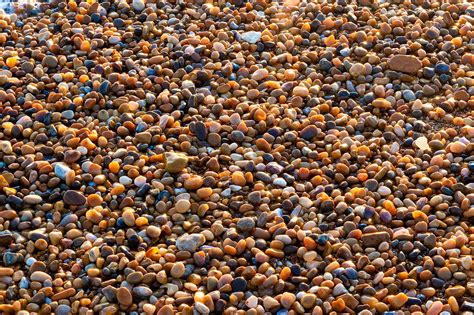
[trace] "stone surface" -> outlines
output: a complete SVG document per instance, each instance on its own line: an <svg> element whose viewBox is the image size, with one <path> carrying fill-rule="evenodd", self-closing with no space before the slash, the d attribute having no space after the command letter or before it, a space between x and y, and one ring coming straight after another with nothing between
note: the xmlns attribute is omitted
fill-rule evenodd
<svg viewBox="0 0 474 315"><path fill-rule="evenodd" d="M256 1L90 1L40 1L36 5L0 3L8 12L0 15L0 314L197 314L423 314L469 313L473 311L472 255L474 117L472 4L468 1Z"/></svg>

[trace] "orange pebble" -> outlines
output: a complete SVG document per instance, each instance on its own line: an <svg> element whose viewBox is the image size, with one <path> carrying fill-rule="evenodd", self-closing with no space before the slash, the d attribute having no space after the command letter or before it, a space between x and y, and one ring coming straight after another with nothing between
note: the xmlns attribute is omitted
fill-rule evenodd
<svg viewBox="0 0 474 315"><path fill-rule="evenodd" d="M109 170L113 173L118 173L120 169L120 166L118 162L114 161L112 161L109 165Z"/></svg>
<svg viewBox="0 0 474 315"><path fill-rule="evenodd" d="M453 119L453 123L457 126L464 126L464 119L460 117L456 117Z"/></svg>
<svg viewBox="0 0 474 315"><path fill-rule="evenodd" d="M100 220L99 226L101 229L105 229L108 228L108 222L110 221L106 220L102 220L101 222Z"/></svg>
<svg viewBox="0 0 474 315"><path fill-rule="evenodd" d="M343 311L345 307L345 301L339 298L331 303L331 305L334 311L338 312L342 312Z"/></svg>
<svg viewBox="0 0 474 315"><path fill-rule="evenodd" d="M396 208L392 201L388 200L385 200L383 203L384 208L388 211L393 215L397 214L396 213Z"/></svg>
<svg viewBox="0 0 474 315"><path fill-rule="evenodd" d="M88 81L89 80L89 76L87 75L82 75L79 77L79 81L82 83L84 83Z"/></svg>
<svg viewBox="0 0 474 315"><path fill-rule="evenodd" d="M88 41L84 41L81 43L80 50L85 51L90 51L91 47L90 42Z"/></svg>
<svg viewBox="0 0 474 315"><path fill-rule="evenodd" d="M302 179L307 179L309 175L310 172L308 168L303 167L298 170L298 177Z"/></svg>
<svg viewBox="0 0 474 315"><path fill-rule="evenodd" d="M418 210L415 210L412 214L412 215L415 220L420 219L424 221L427 221L428 219L427 215L423 212Z"/></svg>
<svg viewBox="0 0 474 315"><path fill-rule="evenodd" d="M224 253L229 254L227 255L231 255L233 256L237 254L237 251L235 247L228 245L227 244L224 248Z"/></svg>
<svg viewBox="0 0 474 315"><path fill-rule="evenodd" d="M324 39L324 44L327 46L332 46L336 44L337 42L337 41L334 36L335 35L332 35L328 36L328 37Z"/></svg>
<svg viewBox="0 0 474 315"><path fill-rule="evenodd" d="M265 121L267 116L265 112L261 109L260 108L256 110L254 114L254 119L257 121Z"/></svg>
<svg viewBox="0 0 474 315"><path fill-rule="evenodd" d="M456 37L451 40L451 41L454 46L458 48L461 47L463 42L461 37Z"/></svg>
<svg viewBox="0 0 474 315"><path fill-rule="evenodd" d="M6 65L10 68L11 68L15 67L18 61L16 57L8 57L6 61Z"/></svg>
<svg viewBox="0 0 474 315"><path fill-rule="evenodd" d="M232 182L236 185L241 186L245 186L246 182L245 178L242 172L234 172L232 175Z"/></svg>
<svg viewBox="0 0 474 315"><path fill-rule="evenodd" d="M83 105L82 104L83 100L82 97L76 97L73 99L73 103L77 106Z"/></svg>
<svg viewBox="0 0 474 315"><path fill-rule="evenodd" d="M309 250L312 250L316 248L316 243L313 239L309 237L305 237L303 240L304 247Z"/></svg>
<svg viewBox="0 0 474 315"><path fill-rule="evenodd" d="M285 267L281 270L280 275L280 279L284 280L284 281L288 279L291 275L291 269L289 267Z"/></svg>
<svg viewBox="0 0 474 315"><path fill-rule="evenodd" d="M359 173L358 172L357 177L359 180L359 181L363 182L367 180L368 178L368 174L366 173Z"/></svg>
<svg viewBox="0 0 474 315"><path fill-rule="evenodd" d="M408 273L406 272L400 272L398 275L399 278L403 280L408 278Z"/></svg>
<svg viewBox="0 0 474 315"><path fill-rule="evenodd" d="M100 195L96 194L89 194L87 198L87 204L92 207L98 206L103 203L103 199Z"/></svg>
<svg viewBox="0 0 474 315"><path fill-rule="evenodd" d="M81 145L85 147L89 150L92 150L96 148L96 145L88 138L86 138L81 141Z"/></svg>
<svg viewBox="0 0 474 315"><path fill-rule="evenodd" d="M94 163L92 163L89 167L89 173L96 176L96 175L100 175L102 172L102 166L98 164Z"/></svg>
<svg viewBox="0 0 474 315"><path fill-rule="evenodd" d="M138 227L143 226L148 224L148 219L144 217L138 217L135 222L135 223Z"/></svg>
<svg viewBox="0 0 474 315"><path fill-rule="evenodd" d="M367 146L364 145L359 147L358 146L357 151L358 155L367 156L369 156L371 151L370 150Z"/></svg>
<svg viewBox="0 0 474 315"><path fill-rule="evenodd" d="M304 23L302 26L302 30L309 32L311 29L310 23Z"/></svg>
<svg viewBox="0 0 474 315"><path fill-rule="evenodd" d="M125 191L125 189L124 185L120 184L117 185L110 191L111 195L118 195Z"/></svg>
<svg viewBox="0 0 474 315"><path fill-rule="evenodd" d="M153 247L149 249L148 249L146 253L147 258L148 257L151 257L152 255L157 254L159 250L158 249L157 247Z"/></svg>
<svg viewBox="0 0 474 315"><path fill-rule="evenodd" d="M205 187L198 189L196 192L197 196L202 199L206 199L210 197L211 196L213 192L211 188L207 187Z"/></svg>

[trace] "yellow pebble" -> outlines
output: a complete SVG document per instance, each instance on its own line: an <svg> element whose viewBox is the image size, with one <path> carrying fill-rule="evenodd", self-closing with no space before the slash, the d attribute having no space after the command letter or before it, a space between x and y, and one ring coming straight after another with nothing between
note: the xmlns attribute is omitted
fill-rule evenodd
<svg viewBox="0 0 474 315"><path fill-rule="evenodd" d="M0 188L8 187L9 186L9 182L6 180L4 176L0 175Z"/></svg>
<svg viewBox="0 0 474 315"><path fill-rule="evenodd" d="M310 23L304 23L302 26L302 30L305 31L309 32L311 29Z"/></svg>
<svg viewBox="0 0 474 315"><path fill-rule="evenodd" d="M245 178L242 172L237 171L232 174L232 182L236 185L241 186L245 186L246 182Z"/></svg>
<svg viewBox="0 0 474 315"><path fill-rule="evenodd" d="M88 41L83 41L80 46L80 50L85 51L90 51L91 47L90 42Z"/></svg>
<svg viewBox="0 0 474 315"><path fill-rule="evenodd" d="M454 46L458 48L461 47L463 42L461 37L456 37L451 40L451 41Z"/></svg>
<svg viewBox="0 0 474 315"><path fill-rule="evenodd" d="M330 35L330 36L324 39L324 44L327 46L332 46L336 44L337 42L337 41L334 36L335 35Z"/></svg>
<svg viewBox="0 0 474 315"><path fill-rule="evenodd" d="M83 105L82 104L83 100L82 97L76 97L73 99L73 103L77 106Z"/></svg>
<svg viewBox="0 0 474 315"><path fill-rule="evenodd" d="M6 188L5 186L4 191L7 196L14 195L17 193L16 189L7 187Z"/></svg>
<svg viewBox="0 0 474 315"><path fill-rule="evenodd" d="M84 83L88 81L89 80L89 76L87 75L82 75L79 77L79 81L82 83Z"/></svg>
<svg viewBox="0 0 474 315"><path fill-rule="evenodd" d="M135 224L139 227L146 225L148 225L148 219L144 217L138 217L135 222Z"/></svg>
<svg viewBox="0 0 474 315"><path fill-rule="evenodd" d="M6 61L6 65L10 68L12 68L16 66L17 62L18 61L16 57L8 57Z"/></svg>
<svg viewBox="0 0 474 315"><path fill-rule="evenodd" d="M254 114L254 119L257 121L262 121L266 120L267 115L266 114L263 110L259 108L259 109L256 110Z"/></svg>
<svg viewBox="0 0 474 315"><path fill-rule="evenodd" d="M87 220L91 221L93 223L97 224L101 221L103 217L101 213L98 211L94 209L91 209L86 212L86 216Z"/></svg>

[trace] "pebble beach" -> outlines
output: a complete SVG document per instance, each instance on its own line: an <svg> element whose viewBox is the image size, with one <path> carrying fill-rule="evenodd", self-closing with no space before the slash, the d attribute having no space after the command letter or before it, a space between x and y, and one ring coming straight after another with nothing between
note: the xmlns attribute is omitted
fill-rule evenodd
<svg viewBox="0 0 474 315"><path fill-rule="evenodd" d="M421 315L474 314L474 5L471 1L271 0L230 1L160 0L54 1L16 4L0 16L0 314L198 315L203 314L248 315L345 314Z"/></svg>

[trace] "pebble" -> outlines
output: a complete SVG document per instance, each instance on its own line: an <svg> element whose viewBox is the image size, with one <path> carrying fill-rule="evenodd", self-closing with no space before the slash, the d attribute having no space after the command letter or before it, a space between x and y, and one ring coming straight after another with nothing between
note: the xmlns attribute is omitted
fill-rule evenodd
<svg viewBox="0 0 474 315"><path fill-rule="evenodd" d="M386 232L375 232L371 233L367 233L362 235L361 239L363 244L367 247L375 247L379 245L380 243L385 242L389 242L390 240L390 235Z"/></svg>
<svg viewBox="0 0 474 315"><path fill-rule="evenodd" d="M347 293L347 291L343 284L341 283L337 284L333 289L333 292L332 292L334 296L338 296L343 294L346 293Z"/></svg>
<svg viewBox="0 0 474 315"><path fill-rule="evenodd" d="M392 108L392 104L387 100L386 99L378 98L379 99L375 99L372 104L375 108L388 109Z"/></svg>
<svg viewBox="0 0 474 315"><path fill-rule="evenodd" d="M194 234L184 235L180 236L176 241L176 245L178 249L184 251L195 252L197 249L199 247L205 243L205 238L202 234L192 233Z"/></svg>
<svg viewBox="0 0 474 315"><path fill-rule="evenodd" d="M58 306L55 310L55 314L58 315L64 315L71 314L71 307L68 305L60 304L62 305L58 305Z"/></svg>
<svg viewBox="0 0 474 315"><path fill-rule="evenodd" d="M356 63L350 67L349 72L353 77L357 78L357 77L365 75L366 69L364 65L360 63Z"/></svg>
<svg viewBox="0 0 474 315"><path fill-rule="evenodd" d="M119 288L118 289L116 295L118 303L125 306L130 306L133 302L133 298L131 293L130 290L125 287L121 287Z"/></svg>
<svg viewBox="0 0 474 315"><path fill-rule="evenodd" d="M56 176L64 180L66 179L68 175L72 170L66 165L62 163L57 163L54 168L54 172Z"/></svg>
<svg viewBox="0 0 474 315"><path fill-rule="evenodd" d="M255 222L252 218L244 217L245 218L241 218L237 223L237 226L240 231L244 232L248 232L252 230L255 226Z"/></svg>
<svg viewBox="0 0 474 315"><path fill-rule="evenodd" d="M289 292L284 292L282 295L280 303L281 303L282 307L289 310L295 302L296 300L296 298L294 294Z"/></svg>
<svg viewBox="0 0 474 315"><path fill-rule="evenodd" d="M241 34L241 38L245 41L251 44L254 44L258 42L259 41L261 37L261 33L256 31L249 31Z"/></svg>
<svg viewBox="0 0 474 315"><path fill-rule="evenodd" d="M23 198L23 201L28 204L34 204L32 205L40 204L43 200L41 196L37 195L28 195Z"/></svg>
<svg viewBox="0 0 474 315"><path fill-rule="evenodd" d="M310 125L306 127L301 131L301 137L307 140L310 140L317 136L320 132L317 127L313 125Z"/></svg>
<svg viewBox="0 0 474 315"><path fill-rule="evenodd" d="M191 207L191 203L187 200L179 200L176 204L175 208L178 213L183 213L187 212L190 208Z"/></svg>
<svg viewBox="0 0 474 315"><path fill-rule="evenodd" d="M419 149L424 150L428 150L430 149L427 138L425 137L420 137L415 140L415 144Z"/></svg>
<svg viewBox="0 0 474 315"><path fill-rule="evenodd" d="M69 205L78 206L84 205L86 202L86 197L80 192L72 190L67 190L64 194L63 198L64 202L65 203Z"/></svg>
<svg viewBox="0 0 474 315"><path fill-rule="evenodd" d="M179 262L174 264L170 271L170 275L174 278L181 278L183 275L185 271L185 267L183 263L181 262Z"/></svg>
<svg viewBox="0 0 474 315"><path fill-rule="evenodd" d="M263 299L263 305L266 310L270 310L275 308L279 306L280 304L277 300L271 297L268 296Z"/></svg>
<svg viewBox="0 0 474 315"><path fill-rule="evenodd" d="M268 77L269 75L269 74L268 70L264 69L257 69L252 75L252 79L258 81L262 80Z"/></svg>
<svg viewBox="0 0 474 315"><path fill-rule="evenodd" d="M43 59L42 63L44 67L50 68L52 69L57 67L58 63L58 61L56 57L51 55L46 55Z"/></svg>
<svg viewBox="0 0 474 315"><path fill-rule="evenodd" d="M42 271L36 271L31 274L30 279L31 281L44 282L48 280L52 280L52 277L48 274Z"/></svg>
<svg viewBox="0 0 474 315"><path fill-rule="evenodd" d="M466 151L467 145L464 143L459 141L455 141L457 142L452 143L450 147L450 151L456 154L459 154L464 153L465 149Z"/></svg>
<svg viewBox="0 0 474 315"><path fill-rule="evenodd" d="M293 89L293 95L296 96L306 97L309 96L309 91L306 87L300 86L298 86Z"/></svg>
<svg viewBox="0 0 474 315"><path fill-rule="evenodd" d="M247 288L247 282L244 278L240 277L238 277L233 280L231 284L232 290L234 292L245 292Z"/></svg>
<svg viewBox="0 0 474 315"><path fill-rule="evenodd" d="M0 267L0 276L9 276L13 275L14 271L12 268L10 268Z"/></svg>
<svg viewBox="0 0 474 315"><path fill-rule="evenodd" d="M416 57L411 55L394 55L388 62L389 68L395 71L398 71L410 74L416 74L422 67L423 66L421 61Z"/></svg>
<svg viewBox="0 0 474 315"><path fill-rule="evenodd" d="M10 142L8 141L1 141L0 144L0 148L3 153L8 154L12 154L13 152L13 148Z"/></svg>
<svg viewBox="0 0 474 315"><path fill-rule="evenodd" d="M132 2L132 6L134 10L140 12L144 10L145 8L145 2L142 0L133 0Z"/></svg>
<svg viewBox="0 0 474 315"><path fill-rule="evenodd" d="M448 296L453 296L457 298L461 298L465 294L466 288L462 286L456 286L448 288L445 291Z"/></svg>
<svg viewBox="0 0 474 315"><path fill-rule="evenodd" d="M428 315L435 315L440 314L443 307L443 303L439 301L436 301L431 304L426 313Z"/></svg>
<svg viewBox="0 0 474 315"><path fill-rule="evenodd" d="M469 101L470 97L469 93L465 90L458 90L453 93L453 95L455 100Z"/></svg>
<svg viewBox="0 0 474 315"><path fill-rule="evenodd" d="M408 297L406 294L402 293L398 293L397 295L393 296L390 297L389 300L390 305L395 309L399 309L408 301Z"/></svg>
<svg viewBox="0 0 474 315"><path fill-rule="evenodd" d="M166 152L164 156L165 164L165 169L167 172L174 173L178 173L180 172L187 167L188 163L188 157L185 155L181 153L170 152Z"/></svg>
<svg viewBox="0 0 474 315"><path fill-rule="evenodd" d="M427 96L432 96L436 94L436 91L432 86L428 85L424 85L422 89L424 95Z"/></svg>

